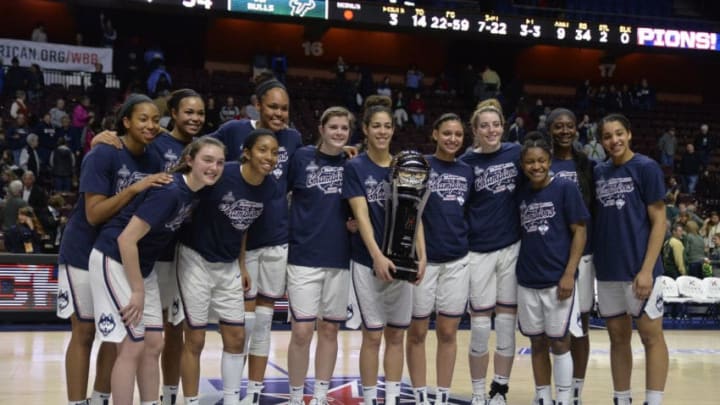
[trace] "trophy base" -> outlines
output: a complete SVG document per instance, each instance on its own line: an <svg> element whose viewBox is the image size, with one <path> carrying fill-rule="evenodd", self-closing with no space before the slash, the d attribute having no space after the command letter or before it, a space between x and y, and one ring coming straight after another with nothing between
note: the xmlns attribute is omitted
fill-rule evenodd
<svg viewBox="0 0 720 405"><path fill-rule="evenodd" d="M418 273L417 265L415 261L404 258L401 259L397 258L391 258L396 267L396 271L393 273L393 277L398 280L403 280L411 282L417 281Z"/></svg>

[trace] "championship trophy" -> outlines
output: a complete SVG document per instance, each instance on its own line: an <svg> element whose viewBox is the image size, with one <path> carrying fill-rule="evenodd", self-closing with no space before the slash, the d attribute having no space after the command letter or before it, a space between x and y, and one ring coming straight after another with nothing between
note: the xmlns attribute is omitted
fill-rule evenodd
<svg viewBox="0 0 720 405"><path fill-rule="evenodd" d="M382 249L383 253L395 264L396 270L393 274L393 278L413 282L417 280L418 267L416 261L415 238L418 224L422 217L422 213L429 195L427 188L430 168L429 164L422 154L416 151L403 151L396 155L392 162L389 189L386 195L385 206L386 210L385 227Z"/></svg>

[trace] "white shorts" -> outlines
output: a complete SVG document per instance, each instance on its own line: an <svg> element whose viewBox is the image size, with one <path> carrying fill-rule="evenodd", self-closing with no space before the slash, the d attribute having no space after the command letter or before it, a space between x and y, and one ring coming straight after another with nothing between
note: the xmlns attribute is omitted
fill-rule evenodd
<svg viewBox="0 0 720 405"><path fill-rule="evenodd" d="M464 257L447 263L427 263L426 271L420 285L413 286L413 306L412 317L418 319L429 318L434 308L438 314L448 317L462 317L466 310L470 276L468 262L468 255Z"/></svg>
<svg viewBox="0 0 720 405"><path fill-rule="evenodd" d="M517 303L517 290L516 265L520 247L520 241L501 249L487 253L469 252L470 284L469 300L470 308L473 312L481 312L494 309L495 305L510 307L515 307Z"/></svg>
<svg viewBox="0 0 720 405"><path fill-rule="evenodd" d="M381 330L386 326L398 328L407 328L411 321L413 285L406 281L398 280L387 282L381 280L373 275L373 270L367 266L351 261L351 272L353 291L356 296L363 325L368 330Z"/></svg>
<svg viewBox="0 0 720 405"><path fill-rule="evenodd" d="M559 300L557 296L557 286L540 289L535 289L518 286L518 328L524 336L532 337L544 335L551 339L559 339L565 337L569 331L575 337L582 336L582 327L578 307L577 286L569 299Z"/></svg>
<svg viewBox="0 0 720 405"><path fill-rule="evenodd" d="M57 305L56 313L59 318L65 319L69 319L74 312L79 320L86 322L94 322L94 317L92 293L92 289L90 283L90 274L88 270L78 268L65 264L58 265L58 282Z"/></svg>
<svg viewBox="0 0 720 405"><path fill-rule="evenodd" d="M247 269L252 281L250 291L246 293L246 300L254 299L259 294L260 296L272 299L279 299L285 296L288 248L288 244L260 248L245 252L245 261Z"/></svg>
<svg viewBox="0 0 720 405"><path fill-rule="evenodd" d="M659 278L655 278L654 285L650 297L646 300L637 299L632 288L632 282L628 281L621 281L617 282L609 281L598 281L598 304L600 315L605 318L611 318L628 314L636 318L641 316L644 311L650 319L656 319L663 316L664 310L664 305L662 291L662 284Z"/></svg>
<svg viewBox="0 0 720 405"><path fill-rule="evenodd" d="M290 313L295 321L306 322L316 321L317 316L328 322L344 322L347 317L347 310L350 281L350 273L348 269L298 266L294 265L288 265L287 274L287 288Z"/></svg>
<svg viewBox="0 0 720 405"><path fill-rule="evenodd" d="M595 268L592 254L582 256L578 266L578 275L576 285L580 312L583 314L589 313L593 308L595 301Z"/></svg>
<svg viewBox="0 0 720 405"><path fill-rule="evenodd" d="M143 317L137 325L124 326L120 310L128 304L131 293L130 286L122 263L116 261L94 248L91 253L89 262L91 283L93 287L93 300L95 311L95 325L97 333L101 341L120 343L127 336L134 341L143 341L146 330L162 331L163 327L159 288L156 275L153 271L144 280L145 295Z"/></svg>
<svg viewBox="0 0 720 405"><path fill-rule="evenodd" d="M177 254L178 270L178 283L186 320L190 328L205 328L208 323L209 312L211 308L218 316L220 323L240 326L244 324L244 312L243 285L241 273L237 260L229 263L215 263L206 261L199 253L180 243Z"/></svg>

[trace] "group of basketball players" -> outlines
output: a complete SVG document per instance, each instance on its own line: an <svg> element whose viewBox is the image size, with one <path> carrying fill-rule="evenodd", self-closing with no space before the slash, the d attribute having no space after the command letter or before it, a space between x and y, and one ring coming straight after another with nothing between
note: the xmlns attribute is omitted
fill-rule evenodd
<svg viewBox="0 0 720 405"><path fill-rule="evenodd" d="M470 120L474 146L464 154L464 125L459 115L443 114L432 126L437 149L430 157L429 198L415 238L419 279L414 284L394 278L395 266L381 251L394 122L389 98L369 97L361 122L365 151L356 156L348 145L355 117L343 107L330 107L320 116L318 144L302 146L300 133L288 127L289 96L284 84L271 78L256 86L260 120L231 120L212 134L198 138L205 119L203 99L189 88L173 92L168 104L173 120L172 132L160 132L158 108L146 96L131 95L119 111L117 134L100 134L82 164L79 199L68 224L59 257L58 315L72 320L72 336L66 354L66 375L69 404L103 404L112 392L114 404L131 404L136 379L142 404L175 404L181 376L186 404L198 403L201 357L208 323L218 322L223 346L221 365L224 404L258 405L269 353L274 302L287 294L293 326L288 351L290 404L302 405L313 333L317 330L314 386L311 405L325 405L338 351L337 335L351 299L362 320L362 341L359 364L365 404L376 404L380 348L384 337L385 404L398 404L405 351L416 403L429 404L426 374L425 340L432 312L438 338L435 404L448 404L457 350L456 335L461 316L471 312L470 367L474 404L505 404L514 356L516 327L531 339L537 405L552 405L551 376L555 378L556 404L579 404L589 352L588 323L597 275L599 311L606 320L611 341L611 360L615 404L630 404L631 328L635 318L647 355L647 404L661 404L667 370L667 352L662 333L662 298L656 278L662 273L657 259L664 234L663 180L657 163L630 150L631 125L622 115L609 115L600 122L601 140L611 159L595 165L572 145L577 134L574 114L559 108L548 116L549 137L531 133L522 146L502 142L504 116L495 100L479 103ZM92 396L86 400L91 347L96 333L101 341ZM495 328L494 377L486 394L490 332ZM241 402L240 389L246 358L248 363L247 390Z"/></svg>

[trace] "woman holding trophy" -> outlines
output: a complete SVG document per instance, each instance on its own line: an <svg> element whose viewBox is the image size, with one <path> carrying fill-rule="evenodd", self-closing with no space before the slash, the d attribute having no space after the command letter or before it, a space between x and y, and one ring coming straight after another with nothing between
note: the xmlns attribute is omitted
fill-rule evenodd
<svg viewBox="0 0 720 405"><path fill-rule="evenodd" d="M362 320L362 341L360 355L360 367L364 402L369 405L377 402L377 390L376 385L379 363L379 349L384 335L385 341L385 352L384 361L386 392L385 404L394 405L399 402L400 388L403 366L403 346L404 330L410 325L412 305L412 284L395 278L400 272L396 265L381 248L387 207L386 195L389 190L389 179L393 158L390 152L390 144L394 131L394 125L390 99L386 97L368 97L362 126L367 142L367 151L345 163L342 195L349 203L360 231L351 235L351 276ZM417 254L417 281L422 280L426 261L422 224L418 221L414 249Z"/></svg>

